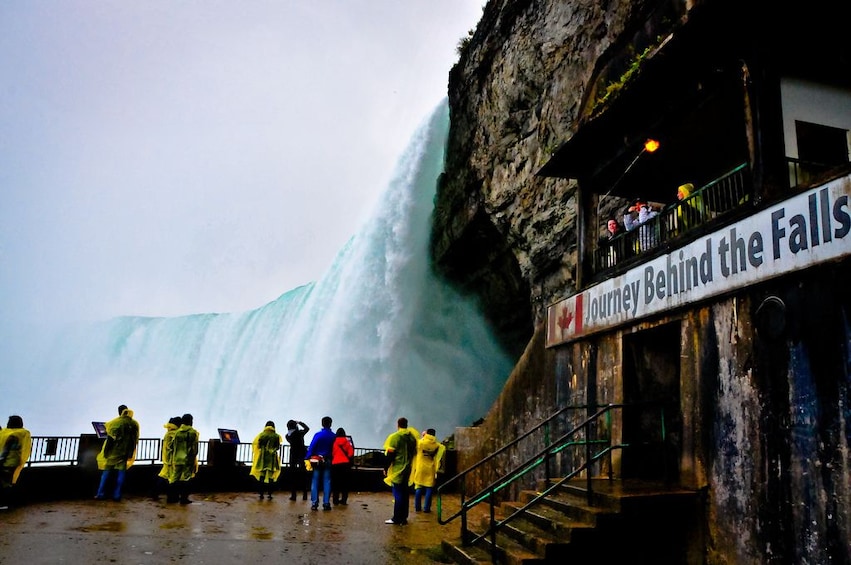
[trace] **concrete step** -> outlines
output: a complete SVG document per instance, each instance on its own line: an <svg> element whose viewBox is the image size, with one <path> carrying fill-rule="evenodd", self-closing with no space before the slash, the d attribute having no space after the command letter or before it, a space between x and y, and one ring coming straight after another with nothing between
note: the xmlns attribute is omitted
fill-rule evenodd
<svg viewBox="0 0 851 565"><path fill-rule="evenodd" d="M504 531L499 531L495 537L496 541L495 553L497 562L506 565L537 565L546 563L545 557L544 553L536 553L514 539ZM490 534L476 543L477 547L481 549L490 557L494 548ZM480 526L470 528L472 536L479 536L487 530L487 525L478 525Z"/></svg>
<svg viewBox="0 0 851 565"><path fill-rule="evenodd" d="M498 563L523 564L575 562L596 558L602 546L614 535L626 543L606 548L606 555L628 561L637 555L646 557L656 555L664 562L675 562L683 556L684 547L678 547L676 541L683 536L677 525L683 526L695 512L696 492L673 486L634 481L630 482L604 480L594 484L594 505L589 505L585 481L564 485L502 526L496 536L496 554ZM495 510L495 519L499 521L514 514L539 495L540 491L520 491L517 501L502 502ZM459 563L491 562L491 540L490 535L478 541L475 548L464 547L467 557L452 557ZM468 523L472 537L477 537L490 528L490 515L478 506L478 511L470 515ZM444 549L450 554L449 541Z"/></svg>
<svg viewBox="0 0 851 565"><path fill-rule="evenodd" d="M443 540L441 544L444 554L454 562L460 565L492 565L491 555L481 548L474 546L464 546L457 540Z"/></svg>
<svg viewBox="0 0 851 565"><path fill-rule="evenodd" d="M594 523L590 521L573 520L558 510L542 504L523 511L521 515L511 520L508 525L516 523L516 527L524 530L547 542L554 543L568 543L577 537L586 536L594 529ZM519 502L507 502L502 505L501 515L507 517L519 511L524 505Z"/></svg>
<svg viewBox="0 0 851 565"><path fill-rule="evenodd" d="M616 514L616 510L604 507L589 506L584 500L572 495L555 492L549 495L533 507L534 509L548 508L561 515L570 521L596 526L601 517ZM520 491L518 501L524 505L541 494L536 491Z"/></svg>

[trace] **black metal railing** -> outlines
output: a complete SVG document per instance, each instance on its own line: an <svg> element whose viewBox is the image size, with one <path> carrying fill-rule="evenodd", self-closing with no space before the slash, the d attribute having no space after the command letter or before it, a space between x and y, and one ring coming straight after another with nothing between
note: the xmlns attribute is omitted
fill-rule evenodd
<svg viewBox="0 0 851 565"><path fill-rule="evenodd" d="M566 482L585 474L585 486L588 504L593 505L592 465L607 459L607 479L613 479L611 454L615 451L627 449L632 446L626 442L613 443L610 432L613 412L634 408L660 410L658 444L664 446L667 441L667 430L664 404L654 403L637 404L612 404L600 406L571 406L563 408L530 430L444 483L437 490L437 505L438 521L442 526L460 518L461 522L461 539L467 545L472 545L489 536L492 550L496 550L496 535L498 531L528 509L537 504ZM474 494L468 496L465 481L470 474L493 462L498 457L543 428L548 430L544 435L548 440L533 455ZM495 520L495 507L500 493L539 468L543 468L546 488L521 508L501 520ZM553 441L549 441L549 428L555 420L569 411L583 410L598 409L594 413ZM483 533L473 537L468 527L468 514L472 508L483 502L489 503L490 524ZM578 461L571 470L561 475L554 482L549 465L554 457L569 450L573 451L573 460ZM447 485L458 490L460 497L460 509L446 518L442 516L441 493ZM664 470L667 463L662 449L661 466Z"/></svg>
<svg viewBox="0 0 851 565"><path fill-rule="evenodd" d="M842 165L833 165L794 158L786 157L789 183L790 188L794 188L809 185L820 180L827 172Z"/></svg>
<svg viewBox="0 0 851 565"><path fill-rule="evenodd" d="M593 268L595 274L608 270L620 264L637 262L638 257L688 233L726 217L736 210L740 210L751 202L751 184L747 164L743 163L731 171L699 188L686 198L665 207L654 217L633 229L622 233L607 241L601 241L594 253Z"/></svg>
<svg viewBox="0 0 851 565"><path fill-rule="evenodd" d="M81 436L33 436L31 454L26 466L77 465L81 460ZM137 443L136 464L161 464L162 438L140 438ZM356 448L354 460L355 467L363 467L380 466L383 450L376 448ZM252 464L252 443L241 443L236 444L236 463L248 465ZM211 441L199 441L199 464L204 465L208 463ZM290 446L285 444L279 450L282 466L289 467Z"/></svg>

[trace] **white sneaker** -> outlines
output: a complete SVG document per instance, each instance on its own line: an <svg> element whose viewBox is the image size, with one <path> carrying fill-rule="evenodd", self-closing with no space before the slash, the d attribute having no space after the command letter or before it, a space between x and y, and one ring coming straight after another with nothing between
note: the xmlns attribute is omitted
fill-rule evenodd
<svg viewBox="0 0 851 565"><path fill-rule="evenodd" d="M394 519L392 519L385 520L384 524L394 524L396 523L392 520Z"/></svg>

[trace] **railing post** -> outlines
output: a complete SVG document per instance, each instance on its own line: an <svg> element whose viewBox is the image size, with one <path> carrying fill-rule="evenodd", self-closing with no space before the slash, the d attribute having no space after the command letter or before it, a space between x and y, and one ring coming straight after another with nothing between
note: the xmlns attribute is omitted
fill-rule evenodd
<svg viewBox="0 0 851 565"><path fill-rule="evenodd" d="M585 455L586 467L585 471L586 477L586 483L587 501L590 506L592 502L592 486L591 473L592 469L591 456L591 446L590 427L591 423L589 420L585 425Z"/></svg>
<svg viewBox="0 0 851 565"><path fill-rule="evenodd" d="M608 435L608 447L607 451L608 463L608 479L611 481L613 478L612 441L612 422L611 409L606 411L606 423Z"/></svg>
<svg viewBox="0 0 851 565"><path fill-rule="evenodd" d="M663 465L663 472L664 482L666 485L670 483L667 455L667 436L665 418L665 409L664 404L660 407L661 429L661 438Z"/></svg>
<svg viewBox="0 0 851 565"><path fill-rule="evenodd" d="M550 479L551 475L550 470L550 454L548 450L545 455L545 483L546 487L550 487ZM544 445L547 449L550 445L550 430L549 423L548 421L544 427Z"/></svg>
<svg viewBox="0 0 851 565"><path fill-rule="evenodd" d="M461 518L461 536L462 544L466 546L469 542L469 532L467 527L466 500L466 476L462 478L460 490Z"/></svg>
<svg viewBox="0 0 851 565"><path fill-rule="evenodd" d="M491 551L492 562L497 563L498 556L496 540L496 528L494 527L495 517L495 509L494 504L495 492L492 490L489 497L490 507L489 509L490 513L490 523Z"/></svg>

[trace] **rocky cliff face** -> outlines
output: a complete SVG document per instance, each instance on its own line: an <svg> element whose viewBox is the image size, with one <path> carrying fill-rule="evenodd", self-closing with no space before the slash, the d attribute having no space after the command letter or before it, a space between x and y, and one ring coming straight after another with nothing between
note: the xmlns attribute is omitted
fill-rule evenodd
<svg viewBox="0 0 851 565"><path fill-rule="evenodd" d="M436 265L448 278L481 298L481 304L511 350L519 354L531 337L534 325L544 318L546 305L572 290L576 258L575 194L573 181L543 178L535 175L559 144L571 136L580 117L589 113L601 88L618 76L642 39L654 36L686 7L681 1L621 0L490 0L483 11L483 17L450 74L449 91L451 121L446 170L437 191L432 250Z"/></svg>

